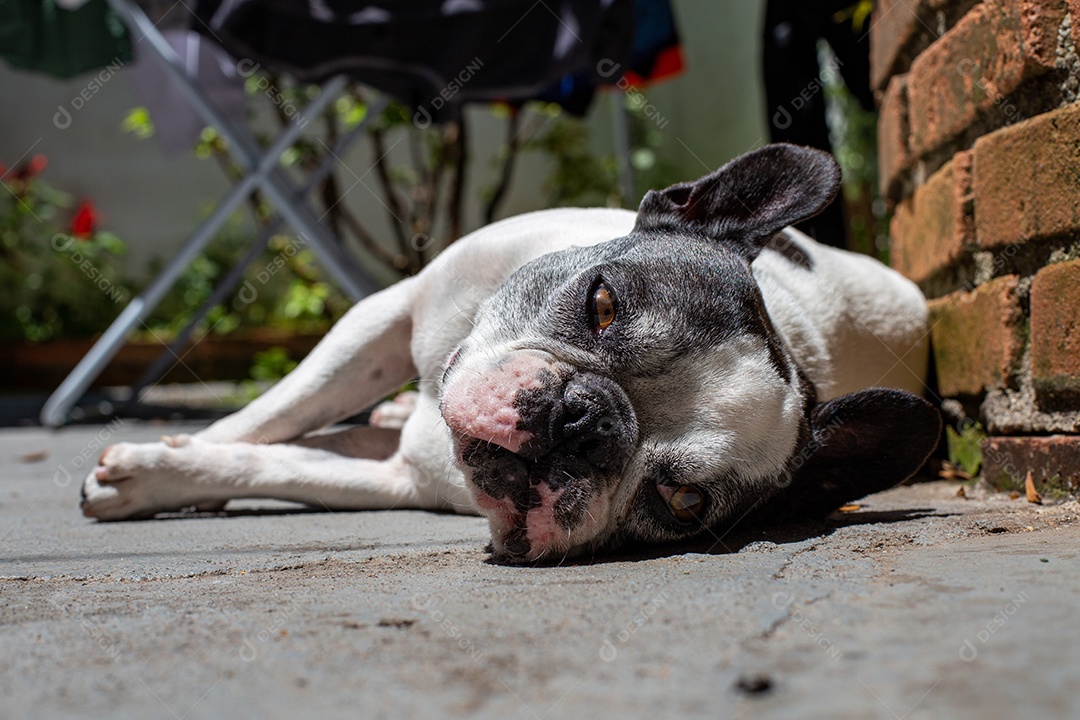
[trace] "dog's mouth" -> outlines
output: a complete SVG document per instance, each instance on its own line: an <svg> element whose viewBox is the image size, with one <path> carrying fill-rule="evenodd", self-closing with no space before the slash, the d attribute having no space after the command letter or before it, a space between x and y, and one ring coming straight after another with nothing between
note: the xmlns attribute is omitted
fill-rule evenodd
<svg viewBox="0 0 1080 720"><path fill-rule="evenodd" d="M508 562L528 562L565 556L585 549L607 529L611 494L632 454L638 434L636 414L624 390L610 378L572 368L538 351L519 351L488 364L487 357L463 369L461 359L455 365L455 373L445 380L440 409L453 438L455 451L475 503L490 519L496 559Z"/></svg>
<svg viewBox="0 0 1080 720"><path fill-rule="evenodd" d="M459 440L459 457L466 470L466 482L476 504L489 519L492 535L493 561L513 564L554 561L579 554L599 540L605 532L610 511L610 499L619 474L605 463L595 464L588 457L589 447L584 450L566 443L537 458L511 452L503 447L472 438Z"/></svg>

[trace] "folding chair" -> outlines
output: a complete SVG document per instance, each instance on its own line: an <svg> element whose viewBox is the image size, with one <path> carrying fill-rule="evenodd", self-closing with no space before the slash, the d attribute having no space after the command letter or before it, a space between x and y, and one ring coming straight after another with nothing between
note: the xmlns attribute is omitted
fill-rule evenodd
<svg viewBox="0 0 1080 720"><path fill-rule="evenodd" d="M298 139L305 123L293 122L264 150L244 127L231 123L218 111L184 69L180 59L142 9L131 0L108 0L113 9L121 16L201 118L223 136L246 175L239 179L156 278L127 306L45 403L39 418L44 426L57 427L65 422L71 409L125 343L127 335L153 311L184 271L245 199L258 188L273 203L281 221L287 222L301 236L334 282L356 301L378 289L377 284L321 225L305 200L308 193L333 168L333 162L362 131L369 119L381 114L382 106L373 107L361 125L342 138L299 190L277 166L281 155ZM278 224L265 230L239 265L233 269L204 306L170 347L173 352L184 344L193 326L239 281L246 266L259 253ZM309 103L295 118L316 116L343 92L348 79L339 75L324 83L320 95ZM160 360L143 376L140 387L164 367Z"/></svg>
<svg viewBox="0 0 1080 720"><path fill-rule="evenodd" d="M393 95L417 110L413 121L420 127L455 116L466 102L519 101L548 96L550 90L581 82L588 99L597 84L611 84L623 77L615 73L633 43L632 4L661 6L646 14L660 31L657 39L644 38L646 77L656 65L653 54L671 49L676 41L667 0L565 0L556 11L528 0L505 0L483 3L451 3L438 0L393 5L393 12L371 2L361 13L323 3L204 2L201 28L236 55L285 69L299 80L322 83L322 93L300 114L317 114L341 93L347 82L341 73ZM69 410L122 345L128 332L147 316L233 210L256 188L261 188L280 214L308 243L333 280L357 300L377 288L373 281L318 223L306 203L305 195L331 167L321 167L298 192L276 165L281 154L298 138L301 124L293 123L263 152L245 128L229 123L185 72L175 52L134 0L108 0L157 60L202 119L220 131L246 172L160 275L125 310L47 402L40 416L43 425L62 425ZM197 321L238 282L246 265L240 264L196 315ZM628 134L622 109L616 109L616 141L628 157ZM138 383L141 388L165 369L169 355L163 355ZM396 36L380 23L395 13L401 16ZM269 236L267 231L250 250L243 263L253 260ZM347 31L326 21L344 13ZM624 191L630 191L629 165L622 164ZM298 29L310 43L285 42ZM184 343L191 324L170 348L173 353ZM486 42L483 62L475 44ZM382 108L371 108L366 118L376 117Z"/></svg>

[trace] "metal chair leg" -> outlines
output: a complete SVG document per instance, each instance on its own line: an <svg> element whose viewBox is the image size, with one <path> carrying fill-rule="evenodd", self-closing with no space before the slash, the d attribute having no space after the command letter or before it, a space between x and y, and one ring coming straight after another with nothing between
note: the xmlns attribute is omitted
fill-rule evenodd
<svg viewBox="0 0 1080 720"><path fill-rule="evenodd" d="M235 151L242 165L251 168L262 154L253 137L242 128L233 126L209 101L183 69L175 52L141 9L129 0L109 0L110 4L131 26L135 27L161 62L173 81L204 120L215 127ZM327 235L305 204L292 201L295 191L283 176L275 174L265 178L262 188L291 226L307 240L326 271L340 287L357 300L378 289L378 285ZM323 95L329 94L335 97L344 90L347 80L339 75L323 85ZM308 106L297 117L314 116L322 111Z"/></svg>
<svg viewBox="0 0 1080 720"><path fill-rule="evenodd" d="M66 421L68 412L124 344L127 334L150 314L186 268L227 220L229 216L260 183L275 170L279 157L296 139L303 130L294 124L283 131L255 165L253 171L238 181L229 191L210 216L191 237L178 254L171 259L164 269L121 313L46 402L40 414L40 421L45 426L58 427ZM336 95L328 88L307 106L315 114L321 111ZM282 205L275 201L280 210Z"/></svg>
<svg viewBox="0 0 1080 720"><path fill-rule="evenodd" d="M132 398L137 399L142 389L160 379L184 347L196 325L204 319L214 307L222 303L243 278L243 274L265 248L271 237L284 225L284 220L279 213L263 230L239 262L233 266L215 288L210 296L196 312L188 323L159 355L132 388ZM329 175L337 161L337 157L346 150L365 129L371 118L381 113L387 101L381 101L358 126L339 139L332 151L324 156L318 165L305 180L298 193L297 200L301 200Z"/></svg>

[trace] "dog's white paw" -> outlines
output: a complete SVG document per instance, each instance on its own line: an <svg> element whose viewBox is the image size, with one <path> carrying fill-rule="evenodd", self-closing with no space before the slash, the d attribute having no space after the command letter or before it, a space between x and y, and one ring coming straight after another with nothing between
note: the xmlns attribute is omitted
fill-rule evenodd
<svg viewBox="0 0 1080 720"><path fill-rule="evenodd" d="M414 391L407 391L398 394L393 400L379 404L371 413L369 422L371 426L387 429L401 429L415 410L418 402L419 393Z"/></svg>
<svg viewBox="0 0 1080 720"><path fill-rule="evenodd" d="M194 505L201 509L221 509L225 502L217 497L212 483L206 483L199 465L208 443L185 434L173 437L163 437L159 443L119 443L106 448L96 466L83 483L81 507L84 515L102 520L120 520L150 517L159 512L177 511Z"/></svg>

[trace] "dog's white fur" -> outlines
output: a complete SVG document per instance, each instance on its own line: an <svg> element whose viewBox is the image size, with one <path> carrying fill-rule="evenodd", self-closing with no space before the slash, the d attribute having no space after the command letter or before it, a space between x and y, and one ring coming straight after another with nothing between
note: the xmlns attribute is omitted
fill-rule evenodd
<svg viewBox="0 0 1080 720"><path fill-rule="evenodd" d="M449 432L439 412L438 383L450 353L469 334L478 304L496 290L514 270L543 254L575 245L591 245L630 233L636 213L610 209L561 209L533 213L498 222L460 239L420 274L358 303L290 375L242 410L195 435L164 439L162 443L112 445L84 484L84 514L108 521L194 506L218 507L231 498L275 497L335 509L419 508L476 512L452 453ZM814 267L809 273L775 251L763 251L751 266L774 326L824 400L866 387L885 386L921 393L927 358L925 301L917 288L897 273L868 258L828 248L789 228L782 237L797 242ZM416 376L420 378L419 395L400 432L368 427L329 430L325 428L360 411ZM402 407L380 409L385 417L404 415Z"/></svg>

